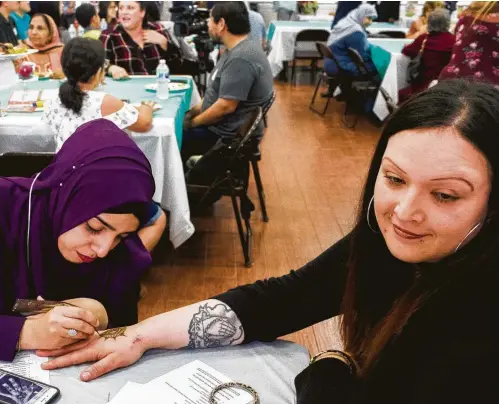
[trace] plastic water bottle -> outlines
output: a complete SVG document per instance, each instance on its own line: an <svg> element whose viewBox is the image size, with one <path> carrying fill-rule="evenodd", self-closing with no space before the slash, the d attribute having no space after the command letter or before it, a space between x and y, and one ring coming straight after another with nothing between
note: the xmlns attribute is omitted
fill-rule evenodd
<svg viewBox="0 0 499 404"><path fill-rule="evenodd" d="M107 22L105 18L102 18L101 20L100 27L101 31L103 31L107 30L108 26Z"/></svg>
<svg viewBox="0 0 499 404"><path fill-rule="evenodd" d="M164 59L161 59L159 64L156 70L157 86L157 91L156 95L159 100L165 100L169 98L169 89L168 85L169 81L169 69Z"/></svg>
<svg viewBox="0 0 499 404"><path fill-rule="evenodd" d="M72 39L76 37L77 33L75 26L72 24L71 24L68 29L70 38Z"/></svg>

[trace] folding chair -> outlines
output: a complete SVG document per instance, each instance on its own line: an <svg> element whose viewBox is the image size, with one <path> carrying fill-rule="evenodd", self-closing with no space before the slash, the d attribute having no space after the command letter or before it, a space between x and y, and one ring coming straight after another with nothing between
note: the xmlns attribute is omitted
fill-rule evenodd
<svg viewBox="0 0 499 404"><path fill-rule="evenodd" d="M385 30L383 31L379 31L378 33L374 34L369 34L368 37L372 38L376 37L377 38L392 38L403 39L406 37L405 33L401 31L391 30Z"/></svg>
<svg viewBox="0 0 499 404"><path fill-rule="evenodd" d="M249 166L251 158L246 147L251 138L262 119L263 115L261 106L252 111L234 139L227 143L221 140L208 152L200 158L192 168L186 174L187 192L192 196L201 196L193 210L200 208L207 201L223 196L230 196L235 216L246 267L250 267L252 263L252 231L250 221L251 212L255 209L247 194L249 173ZM203 181L203 174L209 173L211 168L216 177L207 181ZM213 164L215 161L220 164L216 168Z"/></svg>
<svg viewBox="0 0 499 404"><path fill-rule="evenodd" d="M344 124L350 129L354 128L358 120L359 113L371 96L378 92L380 85L376 79L374 73L369 72L362 57L361 56L358 51L352 48L348 48L347 52L357 68L358 76L353 78L348 94L346 94L347 99L345 111L343 117ZM351 110L354 110L355 118L352 124L348 123L347 119L348 115Z"/></svg>
<svg viewBox="0 0 499 404"><path fill-rule="evenodd" d="M310 30L303 30L298 33L295 40L293 62L291 80L292 83L296 84L295 78L296 66L296 60L311 60L312 63L311 68L312 79L315 75L318 61L322 60L322 57L316 48L315 43L320 42L326 43L330 34L329 31L323 30L312 29Z"/></svg>
<svg viewBox="0 0 499 404"><path fill-rule="evenodd" d="M274 90L270 99L263 105L262 109L263 116L263 120L265 128L269 127L268 126L267 121L267 114L270 109L272 106L276 98L276 94L275 90Z"/></svg>
<svg viewBox="0 0 499 404"><path fill-rule="evenodd" d="M317 82L309 107L313 111L323 116L326 112L331 98L333 98L333 89L340 85L341 88L350 87L351 76L346 73L340 66L336 58L329 48L325 45L317 41L316 46L318 51L323 59L331 59L336 66L338 72L334 75L329 75L324 69L317 74ZM320 87L325 81L328 86L330 94L326 95L327 100L324 108L321 112L314 107L316 97Z"/></svg>

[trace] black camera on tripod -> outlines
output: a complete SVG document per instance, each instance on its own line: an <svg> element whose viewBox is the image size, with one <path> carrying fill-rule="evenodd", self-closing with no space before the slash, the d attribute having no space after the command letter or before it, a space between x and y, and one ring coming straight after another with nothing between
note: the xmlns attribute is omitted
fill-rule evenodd
<svg viewBox="0 0 499 404"><path fill-rule="evenodd" d="M214 45L208 33L208 25L207 20L210 16L209 10L200 8L194 5L192 6L183 6L173 7L169 9L174 23L174 32L177 37L184 37L192 35L197 35L193 40L198 56L199 72L201 73L211 72L214 66L213 62L210 58L210 54L214 49Z"/></svg>

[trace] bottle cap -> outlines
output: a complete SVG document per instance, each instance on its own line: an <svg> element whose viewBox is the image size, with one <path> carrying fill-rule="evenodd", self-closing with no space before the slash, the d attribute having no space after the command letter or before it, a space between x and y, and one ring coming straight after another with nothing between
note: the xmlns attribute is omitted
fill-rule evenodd
<svg viewBox="0 0 499 404"><path fill-rule="evenodd" d="M160 63L166 63L166 60L164 59L160 59Z"/></svg>

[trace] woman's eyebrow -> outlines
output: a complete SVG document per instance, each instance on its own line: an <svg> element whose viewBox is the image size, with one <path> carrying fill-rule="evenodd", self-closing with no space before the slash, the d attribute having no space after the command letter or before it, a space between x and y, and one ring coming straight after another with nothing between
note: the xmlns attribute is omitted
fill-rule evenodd
<svg viewBox="0 0 499 404"><path fill-rule="evenodd" d="M407 175L407 173L396 164L391 159L387 157L384 157L383 160L386 160L393 165L403 173Z"/></svg>
<svg viewBox="0 0 499 404"><path fill-rule="evenodd" d="M452 180L456 180L464 182L470 187L473 192L474 190L474 188L472 184L467 180L463 178L459 177L444 177L440 178L437 178L429 180L431 181L435 181Z"/></svg>
<svg viewBox="0 0 499 404"><path fill-rule="evenodd" d="M94 217L99 221L105 226L111 230L114 231L118 231L115 228L98 216Z"/></svg>

